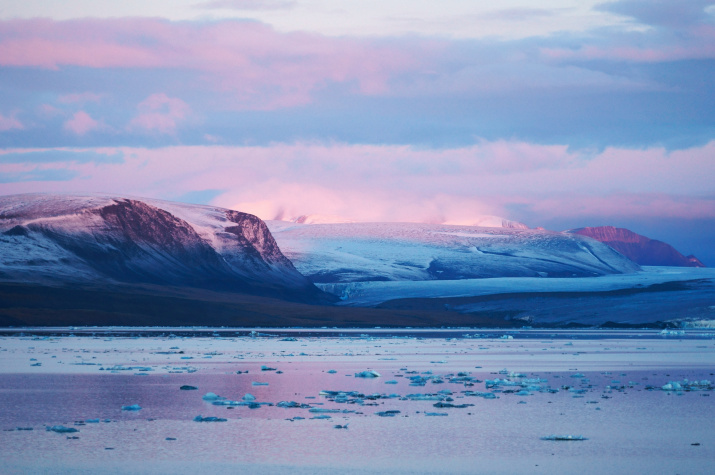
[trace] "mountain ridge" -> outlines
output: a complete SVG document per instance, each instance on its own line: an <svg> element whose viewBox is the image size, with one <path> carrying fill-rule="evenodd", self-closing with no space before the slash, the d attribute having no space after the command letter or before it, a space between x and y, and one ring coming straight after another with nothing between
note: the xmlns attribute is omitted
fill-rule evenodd
<svg viewBox="0 0 715 475"><path fill-rule="evenodd" d="M611 226L599 226L573 229L566 232L590 237L606 244L640 265L660 266L695 267L707 267L693 255L685 256L670 245L664 242L652 239L634 232L628 229Z"/></svg>
<svg viewBox="0 0 715 475"><path fill-rule="evenodd" d="M108 195L71 195L31 194L0 197L0 279L21 282L124 282L207 288L279 296L291 299L317 302L326 300L325 295L300 274L282 253L263 221L253 215L215 207L178 204L156 200L127 198Z"/></svg>

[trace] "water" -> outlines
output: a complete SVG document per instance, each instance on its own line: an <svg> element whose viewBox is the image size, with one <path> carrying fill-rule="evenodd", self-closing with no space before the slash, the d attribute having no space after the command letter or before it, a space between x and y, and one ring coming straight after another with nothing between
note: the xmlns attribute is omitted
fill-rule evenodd
<svg viewBox="0 0 715 475"><path fill-rule="evenodd" d="M623 338L617 332L607 339L425 339L298 337L293 342L276 338L218 337L1 337L0 347L0 442L3 473L192 473L209 470L224 473L708 473L715 454L713 391L670 392L646 389L673 381L715 379L715 345L712 339ZM445 389L452 392L452 404L474 404L464 408L434 408L434 402L382 397L359 404L339 403L319 394L322 389L385 395L434 394ZM237 401L250 392L260 402L296 401L313 407L356 411L318 420L308 409L263 406L259 408L215 406L201 398L209 391ZM497 400L465 395L465 391L487 392L484 381L498 378L516 380L542 378L544 388L560 389L557 393L533 391L527 396L496 391ZM561 442L540 440L550 434L584 435L588 440ZM472 386L448 382L460 371L479 381ZM59 424L80 429L76 434L45 432L45 427ZM378 379L355 378L354 373L370 368L382 374ZM411 372L429 379L424 386L409 386ZM196 415L226 418L226 422L193 422ZM396 417L378 417L377 411L400 410ZM141 411L122 411L122 405L140 404ZM498 373L504 369L525 375L524 379ZM448 413L447 417L429 417L426 412ZM183 385L197 386L195 391L178 390ZM281 371L260 371L263 364ZM117 365L135 369L110 371ZM81 422L100 418L99 424ZM586 390L581 395L567 388ZM348 424L348 430L333 427Z"/></svg>

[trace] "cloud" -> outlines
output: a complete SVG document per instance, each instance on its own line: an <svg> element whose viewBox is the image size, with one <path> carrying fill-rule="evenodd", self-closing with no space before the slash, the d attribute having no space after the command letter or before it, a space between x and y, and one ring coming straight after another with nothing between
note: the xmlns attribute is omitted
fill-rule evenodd
<svg viewBox="0 0 715 475"><path fill-rule="evenodd" d="M545 46L540 49L546 58L566 60L607 60L640 63L657 63L671 61L715 58L715 24L712 16L706 10L706 6L713 4L711 0L622 0L596 5L594 10L618 14L629 18L639 28L609 28L589 38L581 38L578 44L567 47L554 47Z"/></svg>
<svg viewBox="0 0 715 475"><path fill-rule="evenodd" d="M519 22L532 20L537 18L550 17L556 15L556 11L551 9L537 8L511 8L495 10L478 15L479 17L485 20L498 21L510 21Z"/></svg>
<svg viewBox="0 0 715 475"><path fill-rule="evenodd" d="M64 123L64 128L69 131L79 136L83 136L89 132L100 128L101 124L95 120L86 112L79 110L72 117Z"/></svg>
<svg viewBox="0 0 715 475"><path fill-rule="evenodd" d="M168 96L164 93L155 93L150 96L140 103L137 107L139 114L131 120L128 126L130 130L142 130L150 132L155 132L163 134L175 134L178 123L184 119L190 111L190 107L185 102L178 98L173 98Z"/></svg>
<svg viewBox="0 0 715 475"><path fill-rule="evenodd" d="M257 10L261 11L270 10L282 10L294 8L297 2L292 0L215 0L196 4L195 7L202 9L220 9L246 11Z"/></svg>
<svg viewBox="0 0 715 475"><path fill-rule="evenodd" d="M613 13L631 18L642 24L656 26L663 26L675 28L702 23L708 19L707 7L713 4L712 0L621 0L596 5L595 10Z"/></svg>
<svg viewBox="0 0 715 475"><path fill-rule="evenodd" d="M710 177L715 176L715 141L701 147L670 152L660 148L637 149L611 148L599 152L591 150L574 150L562 145L546 145L507 141L481 142L472 146L446 149L428 149L405 146L355 145L336 143L299 143L264 146L180 146L160 148L114 148L95 150L105 157L120 152L122 160L53 160L50 165L77 172L77 179L64 184L65 190L98 191L171 199L180 196L202 196L217 205L254 213L266 219L307 214L334 215L357 221L406 221L467 223L482 215L494 215L519 220L535 226L556 218L579 220L584 216L639 218L660 216L682 219L715 219L715 198ZM20 150L14 150L11 162L0 157L0 173L29 173L46 162L23 163ZM5 185L2 192L41 191L44 185L38 182L37 187Z"/></svg>
<svg viewBox="0 0 715 475"><path fill-rule="evenodd" d="M312 93L334 83L345 84L361 94L378 94L387 90L389 81L395 74L414 68L419 61L419 50L410 51L389 41L348 38L331 38L305 33L279 33L265 25L250 21L185 22L175 23L154 19L91 19L56 22L48 20L12 20L0 22L0 66L44 68L54 70L69 66L98 69L107 68L195 71L214 89L230 93L237 107L262 110L300 105L310 102Z"/></svg>
<svg viewBox="0 0 715 475"><path fill-rule="evenodd" d="M15 117L15 113L8 117L0 113L0 132L5 131L14 130L12 129L21 130L26 127Z"/></svg>

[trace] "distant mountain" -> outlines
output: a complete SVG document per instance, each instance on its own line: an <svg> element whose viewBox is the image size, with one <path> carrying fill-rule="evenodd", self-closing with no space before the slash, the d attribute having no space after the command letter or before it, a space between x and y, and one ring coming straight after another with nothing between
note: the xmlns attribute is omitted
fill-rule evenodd
<svg viewBox="0 0 715 475"><path fill-rule="evenodd" d="M587 227L567 231L571 233L591 237L612 247L622 254L640 265L657 266L702 267L706 266L694 256L684 256L669 244L640 235L624 228L618 228L611 226L602 226L598 227Z"/></svg>
<svg viewBox="0 0 715 475"><path fill-rule="evenodd" d="M291 262L283 255L264 222L252 215L222 208L175 203L156 200L94 195L26 194L0 197L0 280L7 282L51 284L55 283L100 284L122 283L164 285L237 292L312 302L322 301L325 295L295 269Z"/></svg>
<svg viewBox="0 0 715 475"><path fill-rule="evenodd" d="M281 221L266 221L268 226L282 250L299 271L317 283L337 283L371 281L393 281L450 280L496 277L578 277L637 272L640 268L634 263L604 244L586 237L540 230L405 223L300 224Z"/></svg>

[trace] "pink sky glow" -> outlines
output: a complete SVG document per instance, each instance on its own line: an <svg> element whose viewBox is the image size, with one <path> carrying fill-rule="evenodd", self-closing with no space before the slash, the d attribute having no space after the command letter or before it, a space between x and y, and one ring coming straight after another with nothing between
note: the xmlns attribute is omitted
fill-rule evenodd
<svg viewBox="0 0 715 475"><path fill-rule="evenodd" d="M715 175L715 142L688 150L668 152L661 148L639 149L609 148L599 153L569 150L565 147L503 141L483 142L470 147L435 150L398 146L379 146L311 143L279 144L263 147L179 146L154 149L136 148L101 148L88 150L102 154L123 153L125 163L71 162L0 164L1 173L33 172L39 170L71 170L78 174L73 180L12 183L4 184L6 192L91 190L130 195L171 198L192 190L219 190L212 204L254 213L265 219L306 214L335 215L357 221L408 221L468 223L477 216L489 214L511 218L510 206L527 206L538 215L574 216L583 215L617 216L623 215L715 218L711 177Z"/></svg>

